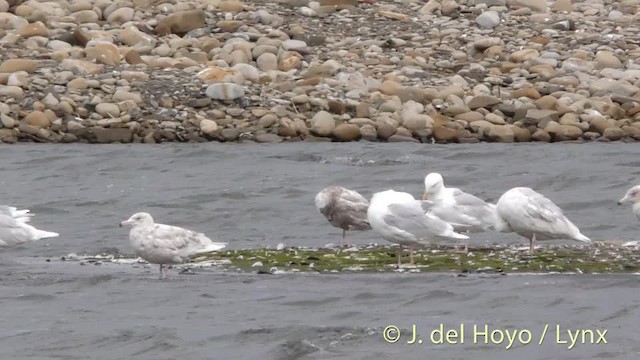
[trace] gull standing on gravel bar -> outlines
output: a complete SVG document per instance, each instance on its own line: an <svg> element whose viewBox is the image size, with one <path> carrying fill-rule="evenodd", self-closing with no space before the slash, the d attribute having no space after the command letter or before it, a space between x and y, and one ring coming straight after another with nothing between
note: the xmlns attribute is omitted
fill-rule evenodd
<svg viewBox="0 0 640 360"><path fill-rule="evenodd" d="M0 205L0 247L8 247L48 238L59 237L58 233L40 230L28 224L32 215L28 209L18 210L17 208L5 205Z"/></svg>
<svg viewBox="0 0 640 360"><path fill-rule="evenodd" d="M496 205L488 203L473 195L465 192L457 188L451 188L445 187L442 175L438 173L430 173L424 178L425 191L423 195L423 200L429 200L435 204L429 209L431 213L445 221L451 223L456 231L463 232L480 232L496 228L498 220ZM468 240L465 240L464 253L468 252Z"/></svg>
<svg viewBox="0 0 640 360"><path fill-rule="evenodd" d="M498 224L498 231L507 232L512 231L530 240L530 247L529 254L533 253L535 240L569 239L591 244L591 240L582 234L576 225L566 218L561 209L553 202L541 194L527 187L517 187L509 190L502 195L497 204L497 212L503 222Z"/></svg>
<svg viewBox="0 0 640 360"><path fill-rule="evenodd" d="M367 218L367 210L369 206L369 202L362 195L355 191L338 186L329 186L318 193L315 198L315 206L326 218L333 226L342 229L342 238L343 244L351 245L346 240L346 232L349 230L369 230L371 227Z"/></svg>
<svg viewBox="0 0 640 360"><path fill-rule="evenodd" d="M618 205L622 205L628 203L633 203L632 208L633 213L635 214L638 219L640 219L640 185L636 185L628 190L624 196L618 201Z"/></svg>
<svg viewBox="0 0 640 360"><path fill-rule="evenodd" d="M409 247L410 255L410 264L414 264L414 246L426 246L435 240L468 239L465 235L456 233L452 225L429 212L424 211L434 204L428 201L417 200L409 193L387 190L373 195L368 211L368 218L373 230L377 232L386 240L393 243L399 244L398 259L398 267L400 267L403 246Z"/></svg>
<svg viewBox="0 0 640 360"><path fill-rule="evenodd" d="M190 256L200 253L215 251L223 248L228 244L224 243L214 242L203 234L175 226L154 223L154 220L150 214L145 212L140 212L133 215L127 220L121 222L120 226L130 225L132 227L129 234L130 242L135 251L135 254L150 263L160 265L160 272L162 280L166 278L166 267L163 265L172 264L179 264L187 261Z"/></svg>

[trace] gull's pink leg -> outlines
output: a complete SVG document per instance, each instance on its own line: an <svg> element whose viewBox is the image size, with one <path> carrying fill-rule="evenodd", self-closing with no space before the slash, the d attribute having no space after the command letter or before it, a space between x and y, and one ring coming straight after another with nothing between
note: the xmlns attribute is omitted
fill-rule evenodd
<svg viewBox="0 0 640 360"><path fill-rule="evenodd" d="M161 278L162 280L166 279L167 267L165 265L161 264L160 267Z"/></svg>
<svg viewBox="0 0 640 360"><path fill-rule="evenodd" d="M345 246L350 246L349 242L346 241L346 229L343 229L342 236L342 245Z"/></svg>
<svg viewBox="0 0 640 360"><path fill-rule="evenodd" d="M535 236L535 232L532 236L532 238L530 240L530 249L529 254L532 255L534 251Z"/></svg>

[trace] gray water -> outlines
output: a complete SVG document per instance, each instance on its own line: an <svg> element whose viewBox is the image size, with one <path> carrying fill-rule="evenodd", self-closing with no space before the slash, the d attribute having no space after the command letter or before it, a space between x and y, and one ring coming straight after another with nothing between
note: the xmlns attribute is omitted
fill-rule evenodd
<svg viewBox="0 0 640 360"><path fill-rule="evenodd" d="M192 275L178 275L174 270L167 281L157 280L157 268L111 264L80 266L78 262L60 262L58 257L71 253L96 253L106 250L130 253L126 231L116 224L139 210L149 211L158 221L201 231L233 248L276 246L280 241L289 246L320 246L341 240L341 230L332 228L313 206L313 196L326 185L338 184L371 196L373 192L392 188L421 196L425 173L436 171L442 173L448 186L457 186L493 202L511 186L531 186L556 202L586 235L595 240L636 240L640 225L629 209L615 204L629 187L640 182L640 147L636 144L484 144L468 145L380 144L376 143L248 145L210 143L206 144L130 145L13 145L0 147L0 202L29 209L37 215L31 222L39 228L60 233L62 237L1 251L0 258L0 354L2 359L382 359L636 359L640 353L635 330L639 316L638 277L634 275L472 275L460 278L454 274L306 274L264 275L207 269ZM533 337L530 345L473 343L473 325L494 329L529 330ZM569 346L556 343L555 324L566 330L607 329L607 344ZM443 322L445 330L465 324L467 340L462 345L432 345L428 333ZM526 244L526 240L513 234L484 234L474 237L472 244L494 243ZM381 331L388 325L398 326L404 335L396 344L385 343ZM386 243L371 231L349 235L355 243ZM412 323L416 325L424 344L407 345ZM542 345L537 344L545 324L552 325Z"/></svg>

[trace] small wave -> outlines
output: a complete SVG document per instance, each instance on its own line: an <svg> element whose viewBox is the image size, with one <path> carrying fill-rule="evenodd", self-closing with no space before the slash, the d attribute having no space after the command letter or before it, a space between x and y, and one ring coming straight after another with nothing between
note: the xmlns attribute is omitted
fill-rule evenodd
<svg viewBox="0 0 640 360"><path fill-rule="evenodd" d="M302 339L300 340L289 340L279 346L275 353L275 359L280 360L295 360L299 359L304 356L316 352L321 349L306 339Z"/></svg>
<svg viewBox="0 0 640 360"><path fill-rule="evenodd" d="M314 153L303 153L292 155L282 156L280 155L268 157L269 158L280 159L298 162L314 163L321 164L326 164L345 165L362 167L377 166L386 166L410 164L412 162L410 157L406 155L402 155L395 159L384 158L380 159L355 156L325 156Z"/></svg>
<svg viewBox="0 0 640 360"><path fill-rule="evenodd" d="M299 153L292 155L281 155L267 156L266 159L271 159L286 160L298 162L306 162L317 163L321 162L325 159L322 155L314 153Z"/></svg>
<svg viewBox="0 0 640 360"><path fill-rule="evenodd" d="M329 298L325 298L310 300L297 301L289 302L282 303L282 305L291 306L324 306L338 301L342 299L339 297L327 297Z"/></svg>
<svg viewBox="0 0 640 360"><path fill-rule="evenodd" d="M22 301L26 301L41 302L54 300L56 297L53 295L32 293L34 294L21 294L15 297L15 299Z"/></svg>

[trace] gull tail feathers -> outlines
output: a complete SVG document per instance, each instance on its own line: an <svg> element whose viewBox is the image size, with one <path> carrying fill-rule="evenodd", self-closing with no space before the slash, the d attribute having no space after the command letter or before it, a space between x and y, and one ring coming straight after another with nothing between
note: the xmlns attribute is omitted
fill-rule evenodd
<svg viewBox="0 0 640 360"><path fill-rule="evenodd" d="M209 244L205 247L197 251L197 253L203 253L221 250L222 249L226 247L227 243L215 242L211 242L213 243Z"/></svg>
<svg viewBox="0 0 640 360"><path fill-rule="evenodd" d="M34 228L34 230L35 240L39 240L47 238L59 237L59 234L55 232L51 232L37 229Z"/></svg>
<svg viewBox="0 0 640 360"><path fill-rule="evenodd" d="M587 243L592 243L592 240L584 235L580 233L574 235L573 239L575 239L575 240Z"/></svg>
<svg viewBox="0 0 640 360"><path fill-rule="evenodd" d="M465 239L469 239L469 236L458 233L454 231L453 231L447 235L447 236L451 238L465 240Z"/></svg>

